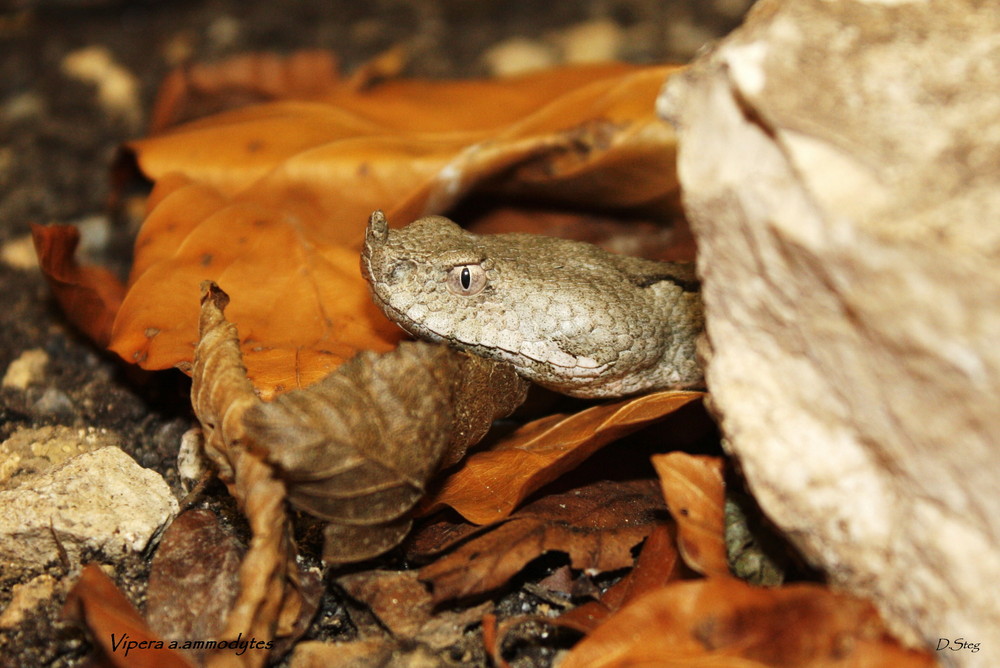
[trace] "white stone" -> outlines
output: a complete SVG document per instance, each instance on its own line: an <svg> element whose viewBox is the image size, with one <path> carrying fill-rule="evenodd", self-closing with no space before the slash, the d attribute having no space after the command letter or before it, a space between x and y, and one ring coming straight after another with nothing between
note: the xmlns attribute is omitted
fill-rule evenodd
<svg viewBox="0 0 1000 668"><path fill-rule="evenodd" d="M39 568L60 558L54 535L58 539L72 562L78 560L83 549L98 549L109 558L143 550L151 538L178 510L178 505L165 481L158 473L140 466L118 447L107 447L73 457L61 465L11 490L0 492L0 560L6 567Z"/></svg>
<svg viewBox="0 0 1000 668"><path fill-rule="evenodd" d="M39 348L27 350L9 364L1 381L0 386L7 388L13 388L21 390L25 390L29 385L38 383L43 379L45 368L49 360L47 353Z"/></svg>

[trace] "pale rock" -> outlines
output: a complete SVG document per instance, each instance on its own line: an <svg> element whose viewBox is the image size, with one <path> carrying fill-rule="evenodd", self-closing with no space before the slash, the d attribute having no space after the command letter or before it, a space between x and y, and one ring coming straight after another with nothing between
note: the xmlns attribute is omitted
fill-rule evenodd
<svg viewBox="0 0 1000 668"><path fill-rule="evenodd" d="M37 428L20 427L7 439L0 444L0 490L14 486L31 479L25 477L44 472L76 455L119 444L119 435L102 428L73 428L65 426L45 426Z"/></svg>
<svg viewBox="0 0 1000 668"><path fill-rule="evenodd" d="M61 71L68 76L95 85L100 104L106 111L123 119L132 127L138 127L142 120L142 110L138 79L125 67L116 61L113 55L106 47L94 45L82 48L67 54L61 63Z"/></svg>
<svg viewBox="0 0 1000 668"><path fill-rule="evenodd" d="M829 575L834 585L872 599L904 640L933 649L941 637L977 643L987 651L943 651L937 657L954 666L996 666L1000 627L1000 409L1000 98L1000 13L994 3L762 1L755 6L747 23L667 85L658 108L679 127L679 172L687 210L698 244L707 323L707 380L728 442L763 510Z"/></svg>
<svg viewBox="0 0 1000 668"><path fill-rule="evenodd" d="M0 506L5 510L0 516L0 560L6 568L32 570L59 559L56 537L71 561L78 561L83 550L96 549L111 559L124 554L143 550L158 530L177 512L178 504L161 475L139 465L118 447L108 447L74 457L48 472L40 475L12 490L0 491Z"/></svg>
<svg viewBox="0 0 1000 668"><path fill-rule="evenodd" d="M618 59L625 39L624 32L618 24L609 19L596 19L571 26L554 35L552 39L562 50L563 60L568 63L588 63L613 61Z"/></svg>
<svg viewBox="0 0 1000 668"><path fill-rule="evenodd" d="M555 49L543 43L519 37L515 37L501 42L491 47L481 57L492 75L501 77L514 76L544 69L554 66L557 61L557 54Z"/></svg>
<svg viewBox="0 0 1000 668"><path fill-rule="evenodd" d="M50 575L42 574L26 582L14 585L11 590L12 596L10 601L0 614L0 629L10 629L22 623L36 609L54 595L57 589L66 589L65 581L58 581Z"/></svg>
<svg viewBox="0 0 1000 668"><path fill-rule="evenodd" d="M200 428L193 428L188 430L182 435L177 458L177 470L185 489L189 491L192 486L201 480L205 473L211 469L211 464L204 452L202 432Z"/></svg>
<svg viewBox="0 0 1000 668"><path fill-rule="evenodd" d="M38 383L43 379L46 366L49 360L47 353L39 347L25 351L9 364L0 383L0 387L24 390L30 385Z"/></svg>
<svg viewBox="0 0 1000 668"><path fill-rule="evenodd" d="M11 268L29 271L39 269L39 263L31 235L23 235L4 242L0 248L0 260Z"/></svg>

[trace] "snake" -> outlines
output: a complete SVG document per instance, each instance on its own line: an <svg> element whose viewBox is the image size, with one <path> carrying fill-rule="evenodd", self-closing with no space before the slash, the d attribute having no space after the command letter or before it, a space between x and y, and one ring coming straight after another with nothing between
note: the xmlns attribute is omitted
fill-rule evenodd
<svg viewBox="0 0 1000 668"><path fill-rule="evenodd" d="M657 261L617 254L585 242L533 234L474 234L442 215L425 216L400 229L391 229L383 212L375 210L368 219L361 259L361 270L376 305L390 319L416 338L446 344L462 351L511 364L520 376L549 389L574 397L599 399L621 397L665 389L699 389L705 384L697 353L697 340L705 325L699 283L693 263Z"/></svg>

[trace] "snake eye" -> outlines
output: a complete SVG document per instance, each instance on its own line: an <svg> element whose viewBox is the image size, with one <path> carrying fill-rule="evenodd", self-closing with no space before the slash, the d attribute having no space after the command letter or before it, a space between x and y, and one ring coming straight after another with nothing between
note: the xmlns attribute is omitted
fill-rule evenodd
<svg viewBox="0 0 1000 668"><path fill-rule="evenodd" d="M446 280L446 284L450 292L457 295L466 296L472 296L478 294L485 288L487 281L486 272L481 265L475 264L457 266L451 269Z"/></svg>

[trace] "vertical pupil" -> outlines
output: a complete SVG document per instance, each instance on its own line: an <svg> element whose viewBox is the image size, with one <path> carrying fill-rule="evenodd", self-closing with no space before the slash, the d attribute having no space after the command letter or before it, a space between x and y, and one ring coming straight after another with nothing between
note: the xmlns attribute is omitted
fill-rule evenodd
<svg viewBox="0 0 1000 668"><path fill-rule="evenodd" d="M468 290L471 285L471 273L468 267L463 267L460 276L460 282L464 290Z"/></svg>

